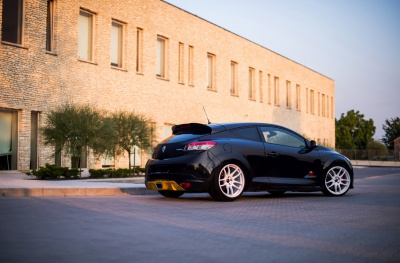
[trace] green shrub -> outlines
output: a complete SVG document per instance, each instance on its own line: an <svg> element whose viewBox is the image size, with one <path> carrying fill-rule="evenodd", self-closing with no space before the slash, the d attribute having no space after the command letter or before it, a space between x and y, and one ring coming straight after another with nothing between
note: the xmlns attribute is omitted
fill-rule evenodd
<svg viewBox="0 0 400 263"><path fill-rule="evenodd" d="M70 173L70 171L68 167L62 167L54 165L46 164L45 167L41 167L37 170L32 170L31 175L35 176L36 178L41 180L50 179L59 179L62 177L66 178L75 177L79 174L79 170L77 174L76 172L77 171Z"/></svg>
<svg viewBox="0 0 400 263"><path fill-rule="evenodd" d="M46 164L45 167L40 167L39 169L30 171L25 174L33 176L37 177L35 179L44 180L49 179L53 180L65 178L63 179L79 179L81 170L74 168L62 167L54 165ZM141 174L145 172L145 168L135 167L135 172L131 169L125 169L121 168L117 169L89 169L89 174L90 174L89 178L93 178L97 179L100 178L121 178L138 177L143 175Z"/></svg>
<svg viewBox="0 0 400 263"><path fill-rule="evenodd" d="M138 174L144 172L144 168L135 168L135 172L131 169L127 169L120 168L118 169L89 169L90 177L91 178L125 178L141 176L142 175Z"/></svg>

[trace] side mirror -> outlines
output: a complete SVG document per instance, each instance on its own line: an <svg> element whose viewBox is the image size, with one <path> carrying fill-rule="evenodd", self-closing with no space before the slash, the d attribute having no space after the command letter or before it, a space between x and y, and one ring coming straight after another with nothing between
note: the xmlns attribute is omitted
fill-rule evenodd
<svg viewBox="0 0 400 263"><path fill-rule="evenodd" d="M311 140L310 143L309 148L312 149L316 148L317 146L316 142L314 141L316 140Z"/></svg>

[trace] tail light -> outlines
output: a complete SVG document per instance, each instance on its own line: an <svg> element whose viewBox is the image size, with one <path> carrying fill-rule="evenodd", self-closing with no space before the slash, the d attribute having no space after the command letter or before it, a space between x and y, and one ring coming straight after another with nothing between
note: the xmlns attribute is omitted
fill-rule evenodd
<svg viewBox="0 0 400 263"><path fill-rule="evenodd" d="M183 182L179 184L181 185L179 186L181 186L185 189L187 189L191 187L191 183L189 182Z"/></svg>
<svg viewBox="0 0 400 263"><path fill-rule="evenodd" d="M193 142L186 145L184 150L187 151L204 151L208 150L217 144L213 141L199 141L197 142Z"/></svg>

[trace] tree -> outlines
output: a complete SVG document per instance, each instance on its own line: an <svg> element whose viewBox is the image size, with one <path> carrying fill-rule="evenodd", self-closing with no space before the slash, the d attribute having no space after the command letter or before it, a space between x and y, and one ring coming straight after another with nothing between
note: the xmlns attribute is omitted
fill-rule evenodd
<svg viewBox="0 0 400 263"><path fill-rule="evenodd" d="M55 152L58 153L64 150L71 155L71 166L77 168L81 167L80 161L82 156L87 153L87 149L90 148L94 154L101 154L111 150L116 146L109 143L115 140L115 132L113 128L111 120L103 117L101 113L96 109L87 105L82 106L71 104L66 104L54 110L50 111L46 118L46 125L41 129L44 136L44 144L55 146Z"/></svg>
<svg viewBox="0 0 400 263"><path fill-rule="evenodd" d="M130 158L132 153L132 149L136 146L140 148L145 150L150 148L152 144L152 128L149 123L149 120L144 117L144 116L136 114L132 112L119 111L114 113L112 117L117 136L117 146L116 153L119 154L125 151L128 153L129 161L129 168L132 167Z"/></svg>
<svg viewBox="0 0 400 263"><path fill-rule="evenodd" d="M372 138L375 133L376 128L372 119L366 120L364 119L364 115L357 111L351 110L347 112L347 115L341 114L341 118L339 120L335 120L336 128L335 126L336 148L339 149L366 149L367 145L374 138Z"/></svg>
<svg viewBox="0 0 400 263"><path fill-rule="evenodd" d="M394 140L399 137L400 137L400 118L398 117L395 118L387 119L386 118L385 123L382 127L385 132L385 134L382 139L383 142L389 149L393 150L394 148Z"/></svg>

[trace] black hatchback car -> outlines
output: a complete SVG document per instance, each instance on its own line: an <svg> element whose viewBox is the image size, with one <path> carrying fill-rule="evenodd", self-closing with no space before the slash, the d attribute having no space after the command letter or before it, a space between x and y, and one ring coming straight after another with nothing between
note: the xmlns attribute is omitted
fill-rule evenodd
<svg viewBox="0 0 400 263"><path fill-rule="evenodd" d="M280 195L287 191L305 192L320 191L327 195L334 196L344 195L353 185L353 169L349 160L344 156L331 149L321 146L317 146L315 141L310 141L292 130L278 125L263 123L242 123L208 124L189 123L173 126L173 135L167 138L155 147L152 157L146 164L145 182L148 189L156 190L162 195L168 197L178 197L187 192L208 192L214 199L222 201L232 201L238 198L244 191L266 191L275 195Z"/></svg>

